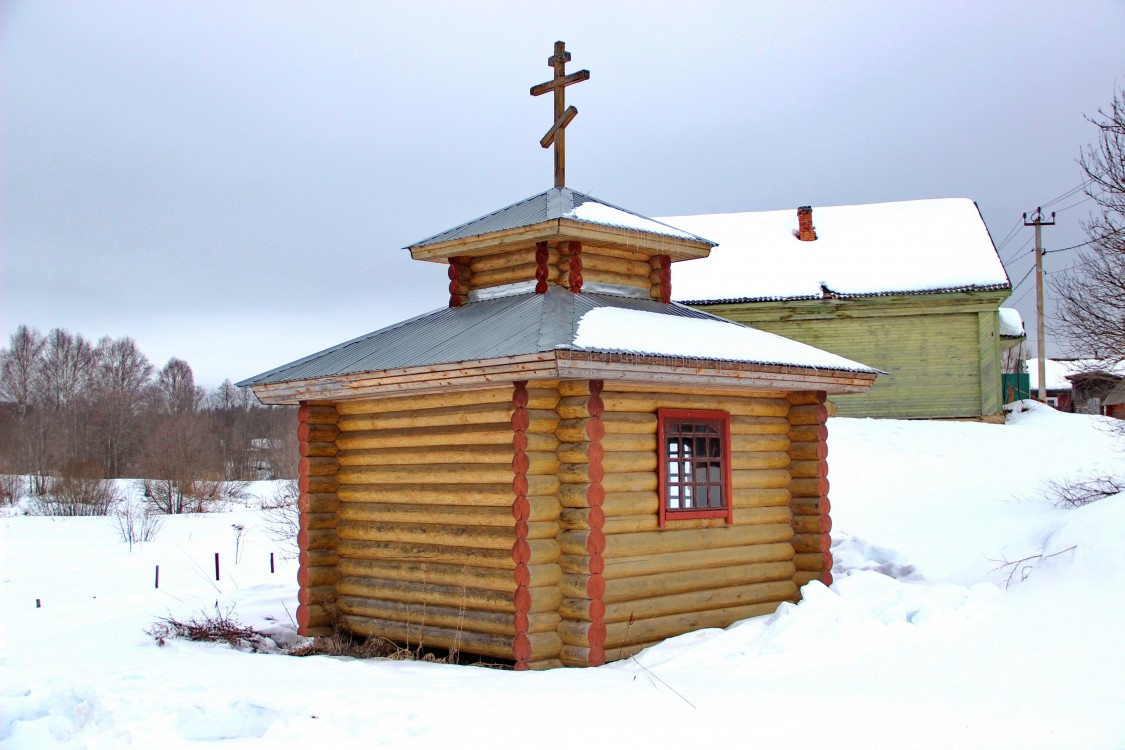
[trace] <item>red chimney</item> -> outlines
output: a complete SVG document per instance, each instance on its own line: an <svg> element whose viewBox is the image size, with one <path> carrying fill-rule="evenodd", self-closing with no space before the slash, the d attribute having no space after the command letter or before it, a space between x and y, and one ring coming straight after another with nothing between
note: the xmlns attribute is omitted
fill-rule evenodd
<svg viewBox="0 0 1125 750"><path fill-rule="evenodd" d="M797 238L802 241L816 241L817 235L812 220L812 206L802 206L797 209L799 228L796 234Z"/></svg>

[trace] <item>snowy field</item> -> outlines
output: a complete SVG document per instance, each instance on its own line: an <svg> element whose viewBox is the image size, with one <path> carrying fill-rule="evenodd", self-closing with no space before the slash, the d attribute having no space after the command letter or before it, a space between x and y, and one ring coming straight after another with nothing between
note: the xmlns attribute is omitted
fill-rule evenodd
<svg viewBox="0 0 1125 750"><path fill-rule="evenodd" d="M603 668L524 673L435 664L243 653L225 646L173 641L160 648L144 631L159 617L233 607L239 620L292 641L296 603L295 562L282 560L255 510L169 518L156 540L129 551L111 519L10 516L0 519L0 742L3 748L181 748L212 742L223 748L507 747L583 747L1071 748L1121 750L1125 742L1125 493L1079 508L1058 508L1042 497L1044 482L1125 472L1125 447L1105 431L1106 420L1035 408L1012 416L1007 425L831 419L830 472L837 568L834 586L808 585L802 603L722 629L690 633ZM214 553L220 554L221 579L215 582Z"/></svg>

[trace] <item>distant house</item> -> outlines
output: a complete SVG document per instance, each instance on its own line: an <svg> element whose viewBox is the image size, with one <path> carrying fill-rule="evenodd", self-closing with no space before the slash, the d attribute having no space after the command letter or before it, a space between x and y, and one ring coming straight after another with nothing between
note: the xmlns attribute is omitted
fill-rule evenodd
<svg viewBox="0 0 1125 750"><path fill-rule="evenodd" d="M1125 364L1116 364L1097 359L1047 359L1045 365L1047 403L1060 411L1091 414L1107 414L1106 406L1110 396L1125 377ZM1031 398L1037 397L1039 385L1038 370L1038 359L1032 358L1027 361Z"/></svg>
<svg viewBox="0 0 1125 750"><path fill-rule="evenodd" d="M661 220L719 242L709 258L675 267L673 298L711 313L839 353L887 372L869 392L836 397L840 415L907 418L988 418L998 414L1004 400L1001 387L1001 351L1005 344L1016 345L1023 326L1002 328L999 307L1012 288L976 204L969 199L941 199L825 208L668 217Z"/></svg>
<svg viewBox="0 0 1125 750"><path fill-rule="evenodd" d="M1114 388L1107 396L1103 402L1105 415L1119 419L1125 420L1125 378L1114 387Z"/></svg>

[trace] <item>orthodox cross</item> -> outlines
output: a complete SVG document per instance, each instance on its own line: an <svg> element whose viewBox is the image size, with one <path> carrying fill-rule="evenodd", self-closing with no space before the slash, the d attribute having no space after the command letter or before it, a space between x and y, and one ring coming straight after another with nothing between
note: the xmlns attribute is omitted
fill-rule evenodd
<svg viewBox="0 0 1125 750"><path fill-rule="evenodd" d="M530 95L535 96L554 91L554 123L540 142L544 149L554 144L555 188L565 187L565 129L578 113L574 106L565 107L565 87L589 79L590 75L589 70L583 70L567 75L565 71L565 64L571 60L571 54L565 50L565 42L557 41L554 47L554 54L548 58L548 65L554 68L554 79L530 88Z"/></svg>

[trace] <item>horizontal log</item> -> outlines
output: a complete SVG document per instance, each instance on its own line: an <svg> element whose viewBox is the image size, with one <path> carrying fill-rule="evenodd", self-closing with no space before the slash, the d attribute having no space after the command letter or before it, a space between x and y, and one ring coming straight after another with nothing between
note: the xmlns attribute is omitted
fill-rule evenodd
<svg viewBox="0 0 1125 750"><path fill-rule="evenodd" d="M466 425L345 432L338 437L337 444L340 450L351 450L424 447L439 450L446 446L479 446L494 445L512 447L514 434L510 420L476 425ZM529 451L554 451L559 443L554 434L529 433L527 437Z"/></svg>
<svg viewBox="0 0 1125 750"><path fill-rule="evenodd" d="M559 668L565 666L561 660L556 658L549 659L542 659L529 662L528 669L534 671L542 671Z"/></svg>
<svg viewBox="0 0 1125 750"><path fill-rule="evenodd" d="M738 452L732 451L730 455L732 468L736 470L785 469L790 466L790 459L786 451L762 451Z"/></svg>
<svg viewBox="0 0 1125 750"><path fill-rule="evenodd" d="M324 529L332 529L336 527L337 521L337 513L306 513L305 516L307 520L306 528L319 530Z"/></svg>
<svg viewBox="0 0 1125 750"><path fill-rule="evenodd" d="M303 407L305 415L305 422L310 425L335 425L338 418L337 406L319 405L310 405Z"/></svg>
<svg viewBox="0 0 1125 750"><path fill-rule="evenodd" d="M476 485L485 484L511 483L515 475L511 464L476 464L436 463L425 465L396 465L384 466L362 465L343 465L336 475L342 484L381 484L386 485L409 484L422 484L429 480L436 482ZM526 475L554 476L559 469L558 462L553 454L536 453L528 455L529 465Z"/></svg>
<svg viewBox="0 0 1125 750"><path fill-rule="evenodd" d="M308 612L309 618L309 625L304 634L310 636L330 635L332 631L332 625L336 618L334 605L330 606L320 605L306 605L304 609Z"/></svg>
<svg viewBox="0 0 1125 750"><path fill-rule="evenodd" d="M606 430L607 436L614 434L627 433L656 434L657 420L655 413L649 414L616 414L606 413L601 418ZM554 431L557 438L562 442L582 442L588 440L585 419L564 419L559 421Z"/></svg>
<svg viewBox="0 0 1125 750"><path fill-rule="evenodd" d="M830 483L826 478L797 478L790 481L789 486L789 491L796 497L823 497L829 495Z"/></svg>
<svg viewBox="0 0 1125 750"><path fill-rule="evenodd" d="M338 477L334 474L325 476L311 476L307 478L307 491L311 494L334 494L339 486Z"/></svg>
<svg viewBox="0 0 1125 750"><path fill-rule="evenodd" d="M827 474L827 464L825 460L812 459L814 460L795 460L790 463L789 470L791 477L798 479L817 478Z"/></svg>
<svg viewBox="0 0 1125 750"><path fill-rule="evenodd" d="M786 579L740 586L736 586L612 603L607 603L603 621L608 624L643 619L769 602L776 604L796 596L796 587L791 578L796 571L789 565L790 574ZM564 619L570 619L568 605L586 600L565 600L560 611Z"/></svg>
<svg viewBox="0 0 1125 750"><path fill-rule="evenodd" d="M512 646L513 634L480 633L468 631L461 627L451 626L444 627L430 624L401 622L351 613L365 611L361 602L349 602L340 619L345 629L360 636L381 637L409 648L428 648L455 649L461 652L508 660L513 659Z"/></svg>
<svg viewBox="0 0 1125 750"><path fill-rule="evenodd" d="M789 445L788 451L791 458L796 461L814 460L818 461L827 459L828 449L826 442L794 442Z"/></svg>
<svg viewBox="0 0 1125 750"><path fill-rule="evenodd" d="M606 516L634 515L644 513L656 513L658 506L658 494L654 491L624 492L606 492L602 507ZM559 487L558 498L561 506L565 508L588 508L587 493L588 484L564 484Z"/></svg>
<svg viewBox="0 0 1125 750"><path fill-rule="evenodd" d="M332 424L306 424L303 429L298 429L298 439L301 439L301 432L305 433L303 439L309 442L334 442L339 433L339 430L334 420Z"/></svg>
<svg viewBox="0 0 1125 750"><path fill-rule="evenodd" d="M333 442L308 442L303 444L301 451L301 455L308 457L331 457L336 455L338 451L337 445Z"/></svg>
<svg viewBox="0 0 1125 750"><path fill-rule="evenodd" d="M798 553L794 557L794 564L797 571L830 571L833 566L833 558L831 552Z"/></svg>
<svg viewBox="0 0 1125 750"><path fill-rule="evenodd" d="M606 604L617 602L630 602L674 595L719 590L731 587L740 587L780 581L790 582L796 568L791 560L750 564L737 564L732 566L678 571L675 576L659 573L649 575L620 578L606 575L605 592L601 598ZM589 599L586 586L588 575L563 575L558 588L562 595L570 599ZM698 606L678 611L690 611L715 607ZM569 617L564 611L564 617Z"/></svg>
<svg viewBox="0 0 1125 750"><path fill-rule="evenodd" d="M657 459L655 453L641 453L623 452L606 455L602 465L606 477L602 484L607 484L610 478L624 474L652 474L655 479ZM562 484L573 483L583 483L588 481L589 464L584 463L567 464L557 467L557 475ZM621 491L626 491L631 488L626 488Z"/></svg>
<svg viewBox="0 0 1125 750"><path fill-rule="evenodd" d="M786 394L786 399L793 405L805 405L826 403L826 394L822 391L795 391Z"/></svg>
<svg viewBox="0 0 1125 750"><path fill-rule="evenodd" d="M306 586L300 587L298 591L298 600L300 604L307 606L315 605L324 606L330 605L337 600L337 591L335 585L323 585L311 586Z"/></svg>
<svg viewBox="0 0 1125 750"><path fill-rule="evenodd" d="M608 654L613 649L636 642L650 642L705 628L721 628L743 619L773 613L781 602L752 604L690 613L669 615L608 624L605 648ZM564 644L580 646L587 646L587 623L564 621L559 625L559 634ZM796 588L793 587L793 597L786 598L796 598Z"/></svg>
<svg viewBox="0 0 1125 750"><path fill-rule="evenodd" d="M655 532L660 531L659 520L654 507L650 512L632 515L613 516L605 515L602 526L603 532L608 535L648 531ZM734 524L773 523L787 523L790 519L790 511L787 505L773 507L753 508L742 510L736 509L734 515ZM565 509L559 517L560 529L590 529L588 518L590 513L590 509ZM670 521L677 529L690 528L705 528L725 525L725 518L716 519L689 519Z"/></svg>
<svg viewBox="0 0 1125 750"><path fill-rule="evenodd" d="M735 469L732 473L732 485L735 490L744 489L768 489L789 488L792 492L791 481L788 471L784 469L749 469L745 470Z"/></svg>
<svg viewBox="0 0 1125 750"><path fill-rule="evenodd" d="M803 425L822 424L827 418L827 409L823 404L793 405L789 410L789 420L794 425Z"/></svg>
<svg viewBox="0 0 1125 750"><path fill-rule="evenodd" d="M508 251L470 258L469 265L473 272L490 271L510 267L515 264L526 263L530 258L533 263L537 247L532 244ZM557 249L548 248L548 261L550 264L552 257L555 263L558 259Z"/></svg>
<svg viewBox="0 0 1125 750"><path fill-rule="evenodd" d="M774 391L756 390L729 388L707 389L707 395L714 397L727 397L733 399L750 399L757 398L772 399L785 398L786 393ZM603 393L633 393L650 394L654 391L652 383L622 381L606 381ZM693 385L686 385L670 383L661 383L659 393L669 395L700 395L699 388Z"/></svg>
<svg viewBox="0 0 1125 750"><path fill-rule="evenodd" d="M594 282L624 287L639 288L649 291L650 285L647 273L643 275L634 275L603 270L593 269L587 270L584 263L582 275L584 283Z"/></svg>
<svg viewBox="0 0 1125 750"><path fill-rule="evenodd" d="M301 535L307 535L308 543L303 548L309 550L330 550L336 547L338 540L338 531L334 528L328 529L309 529L300 531Z"/></svg>
<svg viewBox="0 0 1125 750"><path fill-rule="evenodd" d="M831 574L829 573L814 571L808 571L798 570L794 577L794 585L799 588L810 582L815 580L823 582L823 578L828 575L830 584Z"/></svg>
<svg viewBox="0 0 1125 750"><path fill-rule="evenodd" d="M529 262L523 262L492 270L479 270L473 269L470 289L479 289L536 279L537 265L534 258Z"/></svg>
<svg viewBox="0 0 1125 750"><path fill-rule="evenodd" d="M778 507L789 507L791 502L791 495L788 488L760 488L758 489L735 489L733 493L734 506L736 514L742 509Z"/></svg>
<svg viewBox="0 0 1125 750"><path fill-rule="evenodd" d="M479 588L505 592L510 596L516 587L513 571L509 569L485 568L467 565L453 565L435 562L344 558L339 565L340 575L383 579L391 581L406 581L453 586L466 584ZM529 565L528 569L532 587L557 586L562 574L557 563Z"/></svg>
<svg viewBox="0 0 1125 750"><path fill-rule="evenodd" d="M610 272L630 277L641 278L647 280L649 275L653 271L647 260L635 259L629 259L596 252L588 252L584 249L582 256L583 276L587 277L588 272L593 270ZM567 261L562 261L568 269Z"/></svg>
<svg viewBox="0 0 1125 750"><path fill-rule="evenodd" d="M342 484L337 493L342 502L388 502L408 504L432 504L441 505L450 504L480 506L494 506L510 508L515 497L510 476L507 482L468 484L435 483L399 484L389 485L353 483ZM557 477L549 476L528 476L529 496L551 496L558 490L559 484ZM444 478L425 476L439 482Z"/></svg>
<svg viewBox="0 0 1125 750"><path fill-rule="evenodd" d="M457 546L469 546L493 549L511 550L515 538L514 529L488 526L467 527L463 526L413 523L382 523L340 520L336 530L341 539L365 541L385 541ZM528 539L554 539L558 530L557 522L533 522L528 524Z"/></svg>
<svg viewBox="0 0 1125 750"><path fill-rule="evenodd" d="M510 506L424 505L396 503L345 503L339 512L339 520L381 522L503 527L510 530L514 528L514 518ZM558 519L559 507L554 498L546 497L531 503L530 521L549 521Z"/></svg>
<svg viewBox="0 0 1125 750"><path fill-rule="evenodd" d="M340 502L336 493L306 493L305 496L307 504L306 512L313 513L334 513L338 509Z"/></svg>
<svg viewBox="0 0 1125 750"><path fill-rule="evenodd" d="M787 434L791 441L795 443L802 442L810 442L815 443L827 440L827 426L823 424L811 424L807 425L794 425L789 429Z"/></svg>
<svg viewBox="0 0 1125 750"><path fill-rule="evenodd" d="M794 515L791 524L796 533L804 533L825 534L831 531L832 527L832 523L830 517L826 515L812 516L814 515Z"/></svg>
<svg viewBox="0 0 1125 750"><path fill-rule="evenodd" d="M494 445L468 445L413 447L379 447L368 449L341 451L335 459L343 466L380 466L450 464L458 463L471 464L501 464L510 465L514 455L513 447L511 443Z"/></svg>
<svg viewBox="0 0 1125 750"><path fill-rule="evenodd" d="M495 404L510 406L512 397L512 389L508 387L492 387L483 389L463 391L450 391L441 393L410 396L398 396L340 401L337 406L341 419L346 416L379 414L456 406Z"/></svg>
<svg viewBox="0 0 1125 750"><path fill-rule="evenodd" d="M607 433L598 441L606 453L619 452L646 452L655 453L657 444L655 432L651 433L635 433L631 432L613 433Z"/></svg>
<svg viewBox="0 0 1125 750"><path fill-rule="evenodd" d="M510 423L511 405L503 408L493 404L457 406L402 412L392 412L377 414L359 414L340 417L340 426L343 432L382 429L396 429L504 423ZM529 409L529 432L553 432L559 420L553 409Z"/></svg>
<svg viewBox="0 0 1125 750"><path fill-rule="evenodd" d="M334 587L339 579L339 572L337 567L319 566L301 567L298 577L299 582L310 587Z"/></svg>
<svg viewBox="0 0 1125 750"><path fill-rule="evenodd" d="M306 550L301 553L301 559L306 560L308 567L335 567L340 560L338 552L334 549L319 549L317 550Z"/></svg>
<svg viewBox="0 0 1125 750"><path fill-rule="evenodd" d="M787 452L790 447L789 438L784 434L747 435L737 434L732 434L730 443L731 451L735 453L768 452Z"/></svg>
<svg viewBox="0 0 1125 750"><path fill-rule="evenodd" d="M827 497L817 496L799 496L793 497L790 503L790 508L794 515L800 515L815 516L826 515L830 513L830 503Z"/></svg>
<svg viewBox="0 0 1125 750"><path fill-rule="evenodd" d="M340 465L335 458L331 457L307 457L308 467L308 477L331 476L336 474Z"/></svg>
<svg viewBox="0 0 1125 750"><path fill-rule="evenodd" d="M800 553L821 553L826 552L830 549L831 539L829 533L793 533L792 542L795 552Z"/></svg>
<svg viewBox="0 0 1125 750"><path fill-rule="evenodd" d="M732 441L736 435L786 435L790 437L791 425L786 417L749 417L731 416L731 428Z"/></svg>
<svg viewBox="0 0 1125 750"><path fill-rule="evenodd" d="M588 408L589 394L583 394L574 396L562 396L554 409L562 420L581 419L585 418L589 416Z"/></svg>
<svg viewBox="0 0 1125 750"><path fill-rule="evenodd" d="M616 534L608 537L603 555L606 559L658 554L732 546L760 544L788 541L794 533L788 523L738 526L734 525L701 529L681 529L667 528L659 533ZM589 531L573 530L559 532L560 550L565 554L586 554Z"/></svg>
<svg viewBox="0 0 1125 750"><path fill-rule="evenodd" d="M515 609L511 591L499 591L472 587L465 585L455 586L350 576L344 576L337 582L336 589L340 597L355 597L406 603L426 604L436 607L447 607L456 614L458 609L479 612L498 612L514 615Z"/></svg>
<svg viewBox="0 0 1125 750"><path fill-rule="evenodd" d="M791 410L790 405L782 398L756 398L734 399L704 395L669 395L662 393L637 393L606 391L601 396L607 412L650 413L659 408L719 410L728 412L732 416L785 418Z"/></svg>
<svg viewBox="0 0 1125 750"><path fill-rule="evenodd" d="M435 562L457 566L484 567L513 571L515 566L510 550L490 549L475 547L457 547L445 545L395 542L375 542L359 540L341 539L338 546L339 552L344 558L371 559L397 561L422 561ZM534 540L528 544L531 548L531 563L558 562L558 544Z"/></svg>
<svg viewBox="0 0 1125 750"><path fill-rule="evenodd" d="M723 568L789 561L794 558L794 551L788 542L708 549L692 549L683 552L605 559L605 576L607 580L615 580L637 576L660 575L664 576L682 571L694 571L710 567ZM563 555L560 560L560 570L566 573L586 574L589 570L589 555Z"/></svg>

